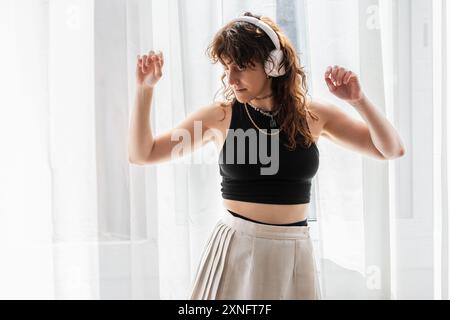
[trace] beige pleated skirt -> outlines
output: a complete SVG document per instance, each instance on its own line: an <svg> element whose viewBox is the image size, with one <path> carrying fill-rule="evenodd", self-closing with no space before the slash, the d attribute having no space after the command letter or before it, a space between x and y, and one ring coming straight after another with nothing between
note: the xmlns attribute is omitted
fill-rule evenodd
<svg viewBox="0 0 450 320"><path fill-rule="evenodd" d="M200 259L190 293L190 300L248 299L253 300L259 299L284 300L304 300L321 299L321 293L316 261L313 250L309 226L276 226L257 223L234 216L223 207L222 216L214 228L204 249Z"/></svg>

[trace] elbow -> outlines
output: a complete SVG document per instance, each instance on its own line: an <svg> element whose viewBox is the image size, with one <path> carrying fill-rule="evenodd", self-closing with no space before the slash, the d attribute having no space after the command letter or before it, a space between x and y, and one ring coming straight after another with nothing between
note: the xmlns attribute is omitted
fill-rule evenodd
<svg viewBox="0 0 450 320"><path fill-rule="evenodd" d="M130 164L134 164L133 165L137 164L137 161L133 158L129 157L128 159L128 163Z"/></svg>
<svg viewBox="0 0 450 320"><path fill-rule="evenodd" d="M128 160L129 164L135 164L135 157L133 157L130 151L128 151L127 156L128 156Z"/></svg>
<svg viewBox="0 0 450 320"><path fill-rule="evenodd" d="M153 163L154 162L148 159L150 158L140 157L139 156L133 157L129 156L128 159L129 164L131 164L139 166L143 166L148 165Z"/></svg>
<svg viewBox="0 0 450 320"><path fill-rule="evenodd" d="M128 160L129 164L137 165L141 164L141 162L138 157L134 156L132 156L129 152L128 156Z"/></svg>
<svg viewBox="0 0 450 320"><path fill-rule="evenodd" d="M151 159L150 154L152 153L153 149L153 144L150 148L150 152L145 153L137 152L132 152L130 148L129 147L128 154L128 161L130 164L139 165L144 165L151 164L153 160ZM138 150L142 150L142 148L138 148Z"/></svg>
<svg viewBox="0 0 450 320"><path fill-rule="evenodd" d="M129 151L127 155L128 155L128 160L129 164L138 165L142 165L144 161L142 160L145 159L145 156L141 154L139 154Z"/></svg>
<svg viewBox="0 0 450 320"><path fill-rule="evenodd" d="M406 151L404 147L403 146L400 150L399 155L399 157L403 157L405 155Z"/></svg>
<svg viewBox="0 0 450 320"><path fill-rule="evenodd" d="M138 166L142 166L146 164L145 163L141 161L134 159L129 158L128 162L130 162L128 163L134 165Z"/></svg>
<svg viewBox="0 0 450 320"><path fill-rule="evenodd" d="M399 150L398 152L394 153L391 155L386 155L385 158L387 160L392 160L403 157L406 153L406 151L404 147L402 146Z"/></svg>

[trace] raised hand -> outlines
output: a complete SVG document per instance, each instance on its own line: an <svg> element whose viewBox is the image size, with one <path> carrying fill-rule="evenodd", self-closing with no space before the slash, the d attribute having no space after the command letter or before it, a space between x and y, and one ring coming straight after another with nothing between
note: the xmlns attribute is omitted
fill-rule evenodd
<svg viewBox="0 0 450 320"><path fill-rule="evenodd" d="M336 65L332 67L330 65L326 71L324 76L327 85L331 93L332 93L339 98L351 103L359 100L364 97L357 75L351 71Z"/></svg>
<svg viewBox="0 0 450 320"><path fill-rule="evenodd" d="M142 87L146 87L153 88L156 84L162 77L162 68L164 64L164 60L163 53L160 51L156 54L154 50L151 50L148 54L142 56L138 55L137 59L136 72L136 77L137 85Z"/></svg>

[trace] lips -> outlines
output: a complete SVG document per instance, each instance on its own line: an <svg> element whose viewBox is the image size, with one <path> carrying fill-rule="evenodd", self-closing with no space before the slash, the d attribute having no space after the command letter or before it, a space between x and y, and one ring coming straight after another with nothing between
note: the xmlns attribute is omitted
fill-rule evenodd
<svg viewBox="0 0 450 320"><path fill-rule="evenodd" d="M236 89L237 92L241 92L246 90L248 89L239 89L241 90Z"/></svg>

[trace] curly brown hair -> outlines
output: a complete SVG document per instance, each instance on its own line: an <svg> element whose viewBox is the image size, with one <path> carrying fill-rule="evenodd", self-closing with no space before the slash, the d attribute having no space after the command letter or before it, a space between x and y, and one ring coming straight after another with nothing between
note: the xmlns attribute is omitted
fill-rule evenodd
<svg viewBox="0 0 450 320"><path fill-rule="evenodd" d="M277 123L280 123L280 130L287 134L289 142L287 148L293 151L296 147L298 133L304 137L305 146L309 148L314 141L309 129L306 119L307 111L315 121L319 118L308 109L306 98L308 91L304 69L301 65L295 49L288 38L277 25L269 18L247 12L243 15L257 18L269 25L279 37L280 44L284 57L283 64L287 74L272 79L271 87L276 105L281 105L281 109L276 117ZM224 59L231 60L241 68L254 65L255 60L263 65L268 58L271 51L276 48L269 36L260 28L252 24L238 21L240 22L230 22L221 28L216 34L206 50L208 57L215 63L219 62L225 66ZM222 87L225 99L233 105L236 99L232 88L224 82L225 72L221 77ZM230 105L224 102L222 106Z"/></svg>

